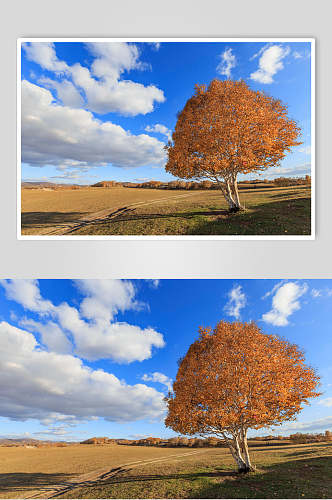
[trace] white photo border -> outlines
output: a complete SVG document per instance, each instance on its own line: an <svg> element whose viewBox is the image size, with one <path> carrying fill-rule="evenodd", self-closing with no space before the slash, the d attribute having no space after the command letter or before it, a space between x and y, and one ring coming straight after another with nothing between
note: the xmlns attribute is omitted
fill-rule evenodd
<svg viewBox="0 0 332 500"><path fill-rule="evenodd" d="M157 38L153 37L96 37L76 37L72 38L62 37L39 37L35 38L27 37L17 39L17 240L100 240L104 241L121 240L200 240L286 240L290 241L297 240L316 240L316 204L315 195L316 187L315 176L316 164L315 145L316 141L315 132L315 79L316 73L315 50L316 40L313 36L304 38L296 37L227 37L223 38L199 37L184 37L180 38L170 37ZM283 43L292 42L306 42L311 44L311 235L305 235L207 235L101 235L84 235L80 236L68 235L21 235L21 181L22 177L21 160L21 45L26 42L138 42L171 42L258 42L279 42Z"/></svg>

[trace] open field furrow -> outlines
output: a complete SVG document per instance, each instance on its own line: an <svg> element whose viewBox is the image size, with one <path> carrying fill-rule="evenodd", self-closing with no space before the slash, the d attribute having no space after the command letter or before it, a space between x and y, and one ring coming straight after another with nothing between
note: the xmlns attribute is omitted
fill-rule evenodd
<svg viewBox="0 0 332 500"><path fill-rule="evenodd" d="M228 449L223 447L194 449L145 446L109 445L105 446L91 445L73 445L62 448L46 447L41 448L7 447L0 447L0 498L23 498L31 500L39 498L183 498L332 498L332 479L330 474L332 465L332 442L299 444L277 440L273 443L257 442L250 442L252 460L258 470L248 475L237 474L234 461Z"/></svg>
<svg viewBox="0 0 332 500"><path fill-rule="evenodd" d="M285 188L247 189L241 190L241 199L245 209L235 214L229 212L220 190L169 191L153 189L113 188L87 188L70 191L47 191L35 189L22 189L22 213L21 217L22 235L58 236L83 235L207 235L310 235L311 209L310 186L293 186Z"/></svg>
<svg viewBox="0 0 332 500"><path fill-rule="evenodd" d="M144 202L139 202L126 206L114 209L112 209L110 213L109 210L104 210L101 212L95 213L83 218L82 220L73 221L69 224L62 224L60 228L44 233L46 235L61 235L73 233L77 230L89 224L93 224L98 223L105 221L110 221L125 214L126 213L131 212L138 208L164 202L167 201L167 202L185 198L191 197L196 193L191 193L184 195L180 195L164 198L152 200Z"/></svg>
<svg viewBox="0 0 332 500"><path fill-rule="evenodd" d="M77 488L86 487L91 487L97 485L98 482L105 481L111 479L117 475L131 470L136 467L162 462L174 457L179 458L193 455L197 455L207 450L201 450L199 451L189 452L182 454L176 454L151 460L143 460L127 463L121 466L111 469L105 469L91 472L91 473L80 476L71 481L45 487L41 489L37 492L30 496L26 496L25 499L44 498L55 498Z"/></svg>

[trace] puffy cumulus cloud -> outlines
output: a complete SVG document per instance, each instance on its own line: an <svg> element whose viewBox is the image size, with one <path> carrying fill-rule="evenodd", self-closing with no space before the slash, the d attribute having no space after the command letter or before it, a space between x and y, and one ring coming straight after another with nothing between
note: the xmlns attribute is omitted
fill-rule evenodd
<svg viewBox="0 0 332 500"><path fill-rule="evenodd" d="M71 69L71 73L74 84L84 91L86 99L86 108L96 113L103 114L111 112L116 112L126 116L134 116L138 114L146 114L153 111L155 102L164 102L165 98L163 92L153 85L145 86L139 83L133 82L129 80L122 80L114 82L109 75L105 75L102 80L96 80L91 74L88 68L83 67L79 64L75 64Z"/></svg>
<svg viewBox="0 0 332 500"><path fill-rule="evenodd" d="M60 325L66 331L70 332L74 339L75 345L75 352L78 356L91 361L99 359L109 359L121 363L129 363L135 361L142 361L151 357L153 348L161 348L165 346L163 335L151 328L147 328L143 329L137 326L122 322L109 323L96 315L92 322L87 322L81 319L77 310L66 303L58 307L57 313Z"/></svg>
<svg viewBox="0 0 332 500"><path fill-rule="evenodd" d="M43 345L47 347L49 351L55 352L61 354L67 354L73 351L72 345L68 338L58 325L52 321L48 321L45 323L38 322L27 318L25 318L19 322L20 326L25 327L29 331L36 332L40 333Z"/></svg>
<svg viewBox="0 0 332 500"><path fill-rule="evenodd" d="M1 380L0 389L1 411L2 416L17 420L24 420L29 418L51 420L54 414L73 416L79 420L100 417L110 421L130 421L160 418L164 410L163 394L143 384L128 385L113 375L102 370L93 370L84 365L81 360L74 356L54 353L43 350L32 334L23 330L12 326L5 322L0 322L0 374Z"/></svg>
<svg viewBox="0 0 332 500"><path fill-rule="evenodd" d="M40 292L38 281L34 279L25 279L19 280L1 279L0 283L5 290L7 298L21 304L26 309L41 313L51 313L55 308L51 302L42 298Z"/></svg>
<svg viewBox="0 0 332 500"><path fill-rule="evenodd" d="M44 69L54 72L59 73L67 72L69 69L68 65L65 62L58 59L56 53L54 43L50 42L27 42L22 44L22 46L26 54L27 59L36 63L40 65Z"/></svg>
<svg viewBox="0 0 332 500"><path fill-rule="evenodd" d="M103 279L86 279L84 280L74 280L77 286L80 291L85 297L81 303L80 308L82 315L87 318L93 318L98 317L110 321L119 310L122 311L139 308L140 304L135 299L135 289L133 283L125 280Z"/></svg>
<svg viewBox="0 0 332 500"><path fill-rule="evenodd" d="M77 169L84 169L88 167L103 166L110 164L117 167L136 167L146 165L163 165L165 158L164 143L146 134L134 135L126 131L120 126L108 121L102 122L94 118L91 112L81 109L76 109L56 104L50 91L26 81L22 81L22 161L33 166L53 165L64 170L73 167Z"/></svg>
<svg viewBox="0 0 332 500"><path fill-rule="evenodd" d="M217 67L217 72L222 75L225 75L228 79L231 77L231 73L232 69L236 66L236 58L231 48L227 48L220 56L220 62Z"/></svg>
<svg viewBox="0 0 332 500"><path fill-rule="evenodd" d="M152 126L146 126L145 131L162 134L162 135L166 136L169 141L170 141L172 137L172 133L170 129L169 129L165 126L161 124L156 124Z"/></svg>
<svg viewBox="0 0 332 500"><path fill-rule="evenodd" d="M289 47L284 47L280 45L270 45L264 47L261 52L257 70L250 75L251 79L261 83L268 84L273 83L273 79L274 75L284 67L283 60L290 52Z"/></svg>
<svg viewBox="0 0 332 500"><path fill-rule="evenodd" d="M230 316L232 316L239 320L240 314L241 309L245 307L247 301L246 296L243 292L241 285L234 285L228 294L229 299L227 303L224 308L225 312Z"/></svg>
<svg viewBox="0 0 332 500"><path fill-rule="evenodd" d="M49 315L46 321L39 322L29 319L24 319L20 324L29 330L40 333L43 344L53 351L60 354L73 352L82 358L92 361L100 359L109 359L121 363L130 363L134 361L142 361L151 357L154 348L161 348L165 346L163 335L152 328L143 328L123 322L114 322L114 316L120 311L142 308L142 304L135 300L135 289L131 281L119 280L76 280L75 282L83 297L78 309L65 302L55 305L41 297L37 280L1 280L1 284L5 288L7 297L19 303L24 307L39 314L43 319Z"/></svg>
<svg viewBox="0 0 332 500"><path fill-rule="evenodd" d="M95 58L91 66L91 72L97 77L101 78L108 77L116 82L124 71L129 71L133 69L144 69L144 63L139 61L139 52L136 45L124 42L90 42L85 44L88 49Z"/></svg>
<svg viewBox="0 0 332 500"><path fill-rule="evenodd" d="M145 374L142 376L142 380L145 381L150 381L159 383L165 386L166 386L169 391L172 391L172 379L162 373L158 372L154 372L150 374Z"/></svg>
<svg viewBox="0 0 332 500"><path fill-rule="evenodd" d="M300 309L301 305L298 299L307 292L308 288L307 284L301 284L294 282L288 282L275 289L275 293L272 299L272 308L268 313L263 314L262 319L266 322L276 326L285 326L289 324L288 317L296 311Z"/></svg>
<svg viewBox="0 0 332 500"><path fill-rule="evenodd" d="M69 80L65 79L58 81L53 80L49 78L39 78L38 83L44 87L56 90L58 99L60 99L64 105L74 108L79 108L83 106L84 100L80 93L73 84Z"/></svg>
<svg viewBox="0 0 332 500"><path fill-rule="evenodd" d="M56 90L58 98L66 105L77 107L82 106L94 112L101 114L115 112L130 116L134 116L138 114L146 114L154 110L154 103L161 103L165 101L165 97L163 91L153 85L146 86L130 80L120 80L122 74L126 71L130 71L134 69L145 69L149 66L139 60L139 52L136 45L123 42L96 42L84 44L94 57L90 69L78 63L71 66L57 58L54 43L37 43L33 42L29 44L22 44L28 58L37 63L43 68L56 73L65 73L66 79L58 81L49 78L38 80L47 86ZM84 96L84 102L81 95L81 92Z"/></svg>

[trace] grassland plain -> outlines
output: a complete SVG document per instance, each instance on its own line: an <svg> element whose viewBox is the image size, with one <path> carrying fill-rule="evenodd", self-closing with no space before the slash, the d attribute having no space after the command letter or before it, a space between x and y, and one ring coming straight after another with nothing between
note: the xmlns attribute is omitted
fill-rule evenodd
<svg viewBox="0 0 332 500"><path fill-rule="evenodd" d="M300 186L268 188L264 187L241 189L241 200L247 210L229 215L224 199L218 190L162 190L118 187L108 188L96 188L90 187L73 190L65 189L22 189L22 235L282 235L286 236L299 235L309 235L311 231L311 186Z"/></svg>
<svg viewBox="0 0 332 500"><path fill-rule="evenodd" d="M10 448L0 448L0 498L200 498L332 498L332 443L320 443L299 445L291 444L282 445L275 443L269 446L257 444L251 451L253 461L257 467L257 471L246 475L240 475L234 472L234 462L227 449L223 448L190 449L186 448L163 448L109 445L102 446L88 445L75 445L64 448L39 448L34 449Z"/></svg>

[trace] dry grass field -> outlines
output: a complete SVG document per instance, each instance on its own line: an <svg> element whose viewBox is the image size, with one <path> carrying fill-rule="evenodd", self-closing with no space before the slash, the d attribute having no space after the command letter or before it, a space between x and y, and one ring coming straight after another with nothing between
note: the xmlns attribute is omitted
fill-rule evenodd
<svg viewBox="0 0 332 500"><path fill-rule="evenodd" d="M44 493L53 485L62 484L81 477L90 479L99 474L128 463L146 460L152 460L191 453L198 451L182 448L167 448L163 449L151 447L139 447L112 445L82 445L78 444L65 447L10 447L0 446L0 498L25 498L33 496L38 493L41 488Z"/></svg>
<svg viewBox="0 0 332 500"><path fill-rule="evenodd" d="M205 448L201 449L144 447L111 445L75 445L64 448L0 448L0 498L200 498L332 498L332 443L321 443L297 445L291 444L281 445L276 443L272 446L260 445L253 447L251 453L258 470L245 476L234 473L234 464L228 451L223 448Z"/></svg>
<svg viewBox="0 0 332 500"><path fill-rule="evenodd" d="M286 235L310 235L310 194L311 190L309 186L300 186L268 188L263 186L255 189L241 189L241 200L247 210L234 214L229 214L224 199L218 190L164 190L117 187L109 188L88 187L74 190L64 189L22 189L22 235Z"/></svg>

